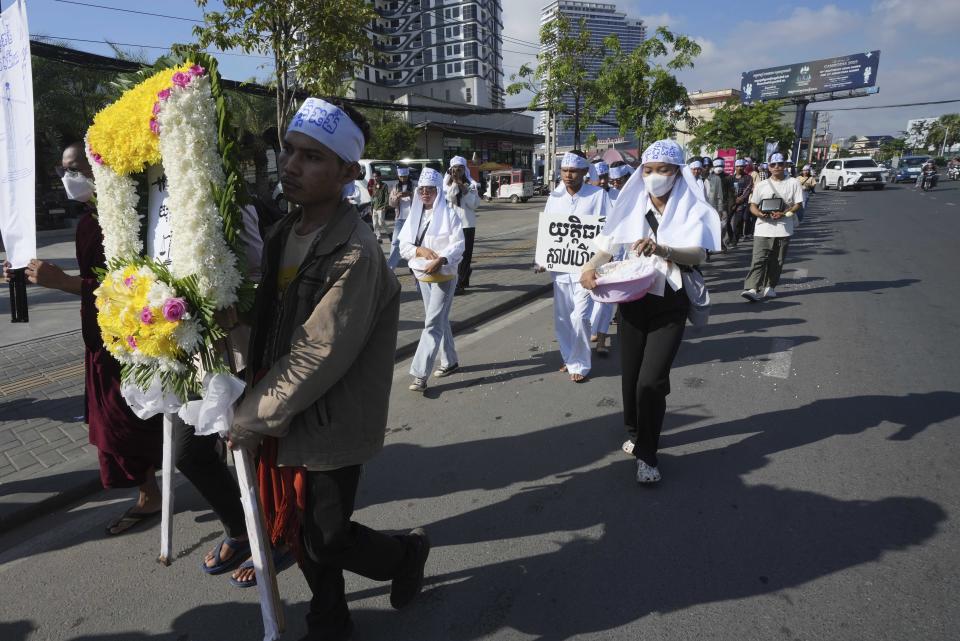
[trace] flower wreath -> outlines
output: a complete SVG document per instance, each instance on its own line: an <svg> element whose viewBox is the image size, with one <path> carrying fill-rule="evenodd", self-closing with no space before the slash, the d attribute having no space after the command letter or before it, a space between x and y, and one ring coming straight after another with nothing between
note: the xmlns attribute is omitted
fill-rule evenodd
<svg viewBox="0 0 960 641"><path fill-rule="evenodd" d="M253 288L240 271L242 247L239 237L245 193L234 158L233 143L226 140L226 113L215 59L201 54L191 54L191 62L162 68L126 91L119 99L98 113L87 133L86 148L96 182L98 218L103 232L107 268L95 293L99 324L106 349L123 365L123 383L134 382L142 391L155 386L157 378L164 393L174 392L181 402L200 392L199 367L209 373L227 370L215 342L226 335L214 319L214 311L236 304L241 310L251 306ZM136 175L161 162L166 178L171 241L168 266L143 255Z"/></svg>

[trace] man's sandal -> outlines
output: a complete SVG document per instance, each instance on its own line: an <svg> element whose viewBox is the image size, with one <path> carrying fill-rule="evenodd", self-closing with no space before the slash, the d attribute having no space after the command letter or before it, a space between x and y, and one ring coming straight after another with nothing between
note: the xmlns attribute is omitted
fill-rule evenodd
<svg viewBox="0 0 960 641"><path fill-rule="evenodd" d="M213 567L206 564L206 558L201 559L201 568L206 574L213 575L218 575L230 570L243 561L249 558L250 550L250 545L248 540L240 540L229 537L225 537L212 551L214 563ZM228 559L224 560L221 556L221 551L225 544L233 553Z"/></svg>
<svg viewBox="0 0 960 641"><path fill-rule="evenodd" d="M274 548L272 552L274 568L275 572L279 574L282 571L292 566L294 562L294 558L293 553L289 550L281 550ZM253 587L257 585L256 574L254 573L249 580L239 580L232 576L229 578L230 582L234 587L243 588ZM249 558L236 569L241 570L248 570L254 568L253 558Z"/></svg>
<svg viewBox="0 0 960 641"><path fill-rule="evenodd" d="M160 515L161 510L157 510L153 512L134 512L135 507L132 507L127 510L118 518L107 526L105 530L106 534L110 536L116 536L125 533L139 524L147 522Z"/></svg>

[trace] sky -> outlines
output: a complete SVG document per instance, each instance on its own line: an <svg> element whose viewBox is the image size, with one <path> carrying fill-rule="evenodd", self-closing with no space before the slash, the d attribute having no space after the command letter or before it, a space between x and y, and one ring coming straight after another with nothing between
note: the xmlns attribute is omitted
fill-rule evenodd
<svg viewBox="0 0 960 641"><path fill-rule="evenodd" d="M877 79L878 95L821 104L818 108L839 108L907 103L960 98L960 75L957 71L955 39L960 32L960 0L846 0L836 2L766 0L762 2L687 0L680 2L653 2L649 0L618 0L617 8L645 21L650 32L660 25L695 38L704 49L694 68L677 74L689 91L738 88L742 71L879 49L882 56ZM113 55L103 41L160 47L192 40L191 29L203 14L193 0L86 0L82 2L171 15L182 19L143 16L48 0L27 0L31 33L73 40L72 47L106 55ZM951 104L833 112L830 127L835 136L900 134L909 119L960 112L960 102ZM504 72L507 80L524 63L535 64L540 10L547 0L512 0L504 3ZM237 55L219 55L221 71L228 78L242 80L269 75L269 59ZM524 96L509 96L508 106L525 104ZM161 49L144 49L149 56L161 54ZM220 0L210 0L209 9L218 9ZM0 0L5 9L13 0Z"/></svg>

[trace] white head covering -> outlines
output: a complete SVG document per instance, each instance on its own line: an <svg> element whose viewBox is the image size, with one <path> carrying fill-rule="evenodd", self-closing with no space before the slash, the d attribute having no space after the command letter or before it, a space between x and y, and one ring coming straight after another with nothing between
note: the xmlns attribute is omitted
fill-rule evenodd
<svg viewBox="0 0 960 641"><path fill-rule="evenodd" d="M808 171L812 170L812 169L811 165L807 164L802 167L802 171Z"/></svg>
<svg viewBox="0 0 960 641"><path fill-rule="evenodd" d="M425 167L421 172L418 181L418 187L434 187L439 190L443 183L443 175L439 172L429 167Z"/></svg>
<svg viewBox="0 0 960 641"><path fill-rule="evenodd" d="M455 166L461 166L464 168L465 174L469 182L475 182L471 175L470 171L465 158L460 156L455 156L450 160L449 167L452 168Z"/></svg>
<svg viewBox="0 0 960 641"><path fill-rule="evenodd" d="M695 160L689 164L690 169L697 168L702 168L702 164L700 160Z"/></svg>
<svg viewBox="0 0 960 641"><path fill-rule="evenodd" d="M672 247L700 247L709 251L719 251L721 234L719 217L716 211L705 202L702 188L696 183L690 168L684 165L682 148L674 140L662 140L654 143L643 152L642 160L644 164L651 162L662 162L676 165L681 169L670 193L657 234L657 242ZM613 211L608 217L603 231L596 241L599 247L610 254L618 245L629 244L653 234L646 219L646 213L653 209L641 174L626 183L614 205Z"/></svg>
<svg viewBox="0 0 960 641"><path fill-rule="evenodd" d="M576 154L567 151L564 155L561 161L561 168L571 168L580 170L589 169L592 165L584 158Z"/></svg>
<svg viewBox="0 0 960 641"><path fill-rule="evenodd" d="M608 164L604 161L600 161L595 164L598 174L601 175L610 174L610 168Z"/></svg>
<svg viewBox="0 0 960 641"><path fill-rule="evenodd" d="M589 180L593 183L597 183L599 180L599 173L595 164L590 163L588 167L588 176Z"/></svg>
<svg viewBox="0 0 960 641"><path fill-rule="evenodd" d="M398 167L397 170L397 175L401 177L405 176L409 176L410 171L409 168L402 167Z"/></svg>
<svg viewBox="0 0 960 641"><path fill-rule="evenodd" d="M618 179L631 174L629 165L622 165L618 166L612 167L609 170L609 175L611 179Z"/></svg>
<svg viewBox="0 0 960 641"><path fill-rule="evenodd" d="M712 166L715 167L724 167L725 163L723 159L719 158L718 158L713 161Z"/></svg>
<svg viewBox="0 0 960 641"><path fill-rule="evenodd" d="M778 153L774 153L769 157L768 163L784 163L784 158L782 154Z"/></svg>
<svg viewBox="0 0 960 641"><path fill-rule="evenodd" d="M735 164L735 167L742 167L746 165L746 161L742 159L737 159L734 164Z"/></svg>
<svg viewBox="0 0 960 641"><path fill-rule="evenodd" d="M360 160L365 146L365 139L359 127L338 107L318 98L311 97L306 99L294 116L286 132L297 132L302 133L316 140L334 152L344 161L352 163Z"/></svg>

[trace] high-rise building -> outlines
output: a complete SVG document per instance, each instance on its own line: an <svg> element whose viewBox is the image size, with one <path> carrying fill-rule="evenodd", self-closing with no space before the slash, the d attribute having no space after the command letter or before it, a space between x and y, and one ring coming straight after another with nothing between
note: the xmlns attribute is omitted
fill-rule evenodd
<svg viewBox="0 0 960 641"><path fill-rule="evenodd" d="M444 101L486 107L504 107L502 54L502 8L498 0L374 0L373 5L378 15L371 33L379 59L370 65L366 65L353 84L353 96L357 98L392 102L403 94L416 94Z"/></svg>
<svg viewBox="0 0 960 641"><path fill-rule="evenodd" d="M580 23L583 18L585 29L590 32L592 45L600 47L607 36L614 34L618 36L623 52L629 54L644 41L646 33L646 28L642 20L627 17L626 13L617 11L615 4L569 0L555 0L542 8L540 23L542 27L560 14L568 18L572 26L571 35L576 37L580 32ZM585 141L591 132L600 140L613 139L620 137L619 128L611 125L597 124L583 128L581 141ZM574 142L573 127L564 127L558 119L557 147L571 147ZM595 76L599 71L602 57L584 60L585 65ZM612 112L603 119L612 122L616 122L616 114ZM541 133L546 130L545 115L542 115L540 125ZM568 104L568 111L573 111L572 99ZM548 53L544 48L540 53Z"/></svg>

